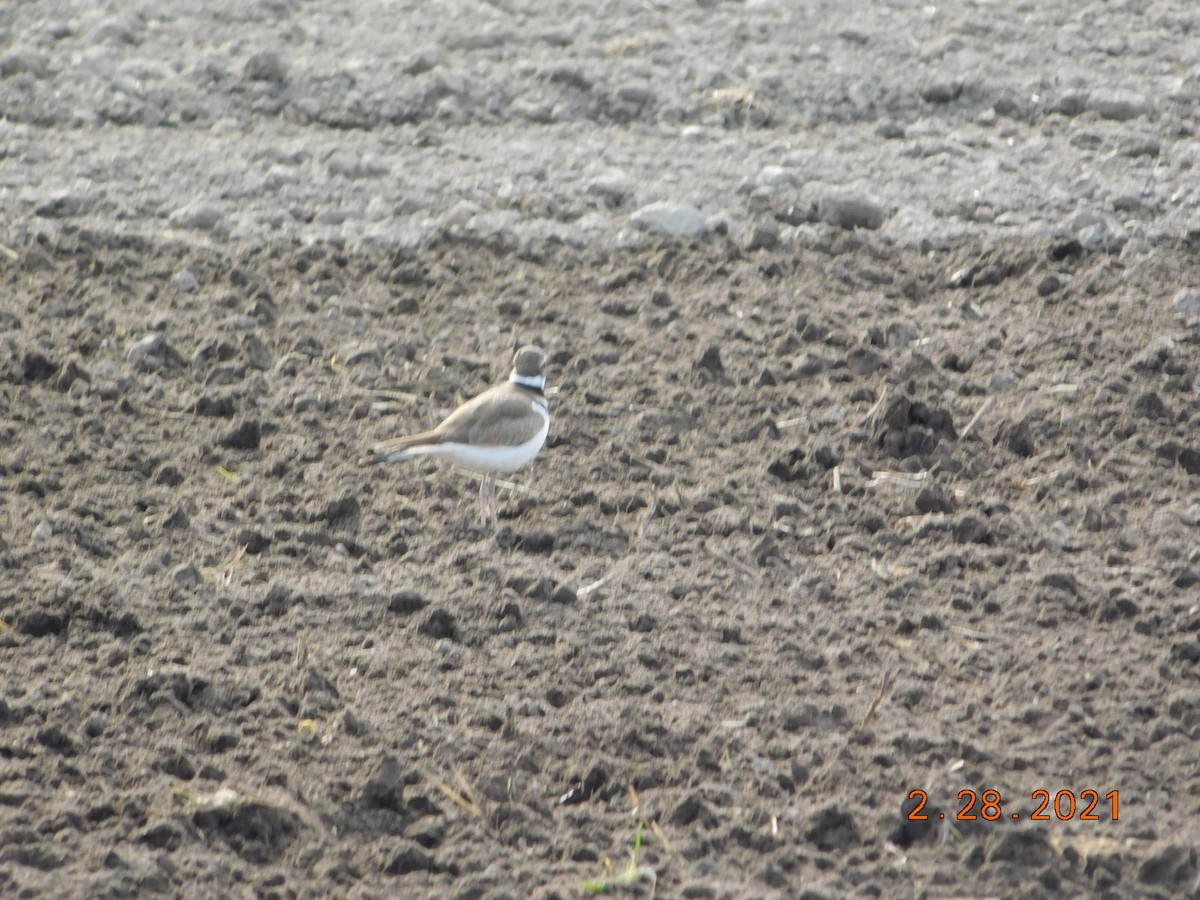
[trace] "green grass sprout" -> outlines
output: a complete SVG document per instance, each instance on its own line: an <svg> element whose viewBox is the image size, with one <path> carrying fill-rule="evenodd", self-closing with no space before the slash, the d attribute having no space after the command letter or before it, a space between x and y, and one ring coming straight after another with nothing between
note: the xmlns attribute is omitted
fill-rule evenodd
<svg viewBox="0 0 1200 900"><path fill-rule="evenodd" d="M630 887L647 880L651 882L651 897L653 897L658 877L652 866L641 864L644 823L639 822L634 837L634 842L629 861L624 870L617 872L611 859L606 856L604 862L606 873L603 879L584 881L583 888L593 894L606 894L619 889Z"/></svg>

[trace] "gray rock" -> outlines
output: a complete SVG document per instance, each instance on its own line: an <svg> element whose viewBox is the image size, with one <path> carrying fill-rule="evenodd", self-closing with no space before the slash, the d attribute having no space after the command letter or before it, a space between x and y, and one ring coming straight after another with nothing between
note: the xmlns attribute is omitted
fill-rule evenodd
<svg viewBox="0 0 1200 900"><path fill-rule="evenodd" d="M190 562L181 565L174 569L171 575L172 580L177 584L187 587L195 586L201 583L202 579L201 573L194 563Z"/></svg>
<svg viewBox="0 0 1200 900"><path fill-rule="evenodd" d="M310 158L312 154L307 144L299 142L291 142L282 144L273 144L265 148L258 157L283 166L296 166L300 165Z"/></svg>
<svg viewBox="0 0 1200 900"><path fill-rule="evenodd" d="M509 107L510 112L521 119L540 124L548 124L554 121L554 105L550 100L533 98L517 98Z"/></svg>
<svg viewBox="0 0 1200 900"><path fill-rule="evenodd" d="M747 209L752 214L761 214L770 212L777 207L787 207L780 199L780 194L795 194L790 191L780 191L773 187L752 187L747 202Z"/></svg>
<svg viewBox="0 0 1200 900"><path fill-rule="evenodd" d="M776 165L767 165L762 168L755 180L756 184L761 187L778 187L795 186L799 184L799 176L795 169Z"/></svg>
<svg viewBox="0 0 1200 900"><path fill-rule="evenodd" d="M921 87L919 92L922 99L929 103L943 104L951 102L961 94L963 87L961 79L956 76L945 73L936 73Z"/></svg>
<svg viewBox="0 0 1200 900"><path fill-rule="evenodd" d="M32 533L33 540L43 540L52 536L54 532L53 527L50 522L44 520L36 526Z"/></svg>
<svg viewBox="0 0 1200 900"><path fill-rule="evenodd" d="M301 180L300 173L293 168L277 163L269 168L264 179L264 186L270 190L275 191L282 187L298 184Z"/></svg>
<svg viewBox="0 0 1200 900"><path fill-rule="evenodd" d="M254 54L247 62L243 72L244 80L281 84L286 81L288 72L288 63L278 51L268 50Z"/></svg>
<svg viewBox="0 0 1200 900"><path fill-rule="evenodd" d="M292 410L296 414L312 411L322 411L328 406L324 395L319 392L304 390L300 390L293 395L292 404Z"/></svg>
<svg viewBox="0 0 1200 900"><path fill-rule="evenodd" d="M1200 316L1200 291L1194 288L1188 287L1179 290L1172 300L1172 309L1177 313L1189 316Z"/></svg>
<svg viewBox="0 0 1200 900"><path fill-rule="evenodd" d="M751 225L744 234L741 247L748 252L760 249L772 250L780 244L780 228L773 220L765 219Z"/></svg>
<svg viewBox="0 0 1200 900"><path fill-rule="evenodd" d="M990 380L990 389L995 393L1000 393L1008 391L1015 387L1017 383L1017 378L1012 372L1005 370L994 374Z"/></svg>
<svg viewBox="0 0 1200 900"><path fill-rule="evenodd" d="M662 201L643 206L631 215L631 221L640 228L665 235L695 237L704 233L708 227L704 215L692 205Z"/></svg>
<svg viewBox="0 0 1200 900"><path fill-rule="evenodd" d="M1112 254L1119 254L1130 239L1128 232L1116 221L1107 217L1096 217L1096 221L1090 221L1074 228L1081 244L1088 250L1100 251Z"/></svg>
<svg viewBox="0 0 1200 900"><path fill-rule="evenodd" d="M195 275L185 268L176 273L172 278L170 283L173 288L179 291L187 293L195 291L199 286L199 282Z"/></svg>
<svg viewBox="0 0 1200 900"><path fill-rule="evenodd" d="M1099 214L1091 210L1086 209L1082 209L1073 214L1067 221L1067 226L1073 231L1077 233L1083 229L1095 226L1103 221L1103 217Z"/></svg>
<svg viewBox="0 0 1200 900"><path fill-rule="evenodd" d="M103 21L92 30L89 36L92 43L104 43L113 45L130 44L136 44L142 29L136 20L117 17Z"/></svg>
<svg viewBox="0 0 1200 900"><path fill-rule="evenodd" d="M327 164L328 171L332 175L356 179L386 176L390 173L390 166L376 154L372 153L359 154L344 150L338 150L330 158Z"/></svg>
<svg viewBox="0 0 1200 900"><path fill-rule="evenodd" d="M1052 111L1071 117L1082 114L1086 110L1090 98L1088 92L1083 90L1065 90L1050 107Z"/></svg>
<svg viewBox="0 0 1200 900"><path fill-rule="evenodd" d="M28 74L38 79L43 79L50 73L45 56L35 50L24 48L17 48L10 51L0 58L0 77L7 78L22 74Z"/></svg>
<svg viewBox="0 0 1200 900"><path fill-rule="evenodd" d="M442 215L441 220L442 226L449 229L455 229L465 227L473 217L482 212L482 207L472 201L463 199L459 201Z"/></svg>
<svg viewBox="0 0 1200 900"><path fill-rule="evenodd" d="M382 368L383 362L383 353L377 345L370 343L354 342L342 348L339 354L340 360L346 365L351 367L366 365L376 369Z"/></svg>
<svg viewBox="0 0 1200 900"><path fill-rule="evenodd" d="M215 365L209 369L204 379L206 385L211 387L234 384L244 379L246 371L245 364L238 362L228 362Z"/></svg>
<svg viewBox="0 0 1200 900"><path fill-rule="evenodd" d="M638 84L623 86L617 90L617 98L625 103L640 106L645 106L657 102L657 93L647 85Z"/></svg>
<svg viewBox="0 0 1200 900"><path fill-rule="evenodd" d="M169 220L172 226L200 230L213 230L222 220L222 211L208 202L198 201L178 209L170 215Z"/></svg>
<svg viewBox="0 0 1200 900"><path fill-rule="evenodd" d="M92 377L80 364L77 359L69 359L61 368L52 381L52 385L56 390L65 392L70 390L78 384L81 388L91 381Z"/></svg>
<svg viewBox="0 0 1200 900"><path fill-rule="evenodd" d="M627 173L618 169L613 169L587 181L586 189L588 193L602 197L612 206L620 205L633 193L633 184Z"/></svg>
<svg viewBox="0 0 1200 900"><path fill-rule="evenodd" d="M834 404L821 413L817 420L819 424L830 425L836 425L842 423L847 418L847 409L841 404Z"/></svg>
<svg viewBox="0 0 1200 900"><path fill-rule="evenodd" d="M1152 114L1154 110L1153 102L1144 95L1130 91L1116 90L1101 90L1093 93L1090 98L1090 106L1101 118L1118 121L1126 121Z"/></svg>
<svg viewBox="0 0 1200 900"><path fill-rule="evenodd" d="M174 348L170 346L160 334L155 333L148 335L130 346L127 352L127 360L132 367L138 371L148 372L158 370L169 362L177 365L182 364L183 360Z"/></svg>
<svg viewBox="0 0 1200 900"><path fill-rule="evenodd" d="M514 210L479 212L467 222L466 228L467 232L484 237L497 237L509 242L515 240L515 228L521 219L520 213Z"/></svg>
<svg viewBox="0 0 1200 900"><path fill-rule="evenodd" d="M844 229L864 228L870 230L875 230L881 227L886 217L882 204L875 198L862 191L846 189L833 189L823 194L818 201L818 215L820 220Z"/></svg>
<svg viewBox="0 0 1200 900"><path fill-rule="evenodd" d="M162 336L157 334L153 334L145 337L133 344L127 352L127 360L135 368L144 369L146 360L153 355L159 353L164 342Z"/></svg>
<svg viewBox="0 0 1200 900"><path fill-rule="evenodd" d="M405 75L416 76L433 70L444 62L444 58L439 49L423 49L419 50L409 57L401 66L401 70Z"/></svg>
<svg viewBox="0 0 1200 900"><path fill-rule="evenodd" d="M346 208L323 209L316 217L315 221L319 224L323 225L336 226L342 225L348 221L362 219L362 211Z"/></svg>
<svg viewBox="0 0 1200 900"><path fill-rule="evenodd" d="M897 350L904 349L917 340L919 334L915 326L907 322L898 321L888 324L886 331L886 341L889 348Z"/></svg>
<svg viewBox="0 0 1200 900"><path fill-rule="evenodd" d="M1123 137L1119 142L1118 149L1122 155L1134 158L1145 156L1157 159L1161 151L1161 141L1154 134L1137 134Z"/></svg>
<svg viewBox="0 0 1200 900"><path fill-rule="evenodd" d="M85 197L73 192L65 190L55 192L35 208L36 214L45 218L68 218L78 216L87 212L91 205L90 201Z"/></svg>
<svg viewBox="0 0 1200 900"><path fill-rule="evenodd" d="M271 353L261 338L254 334L246 334L242 340L242 353L246 362L251 368L263 371L269 370L273 363Z"/></svg>

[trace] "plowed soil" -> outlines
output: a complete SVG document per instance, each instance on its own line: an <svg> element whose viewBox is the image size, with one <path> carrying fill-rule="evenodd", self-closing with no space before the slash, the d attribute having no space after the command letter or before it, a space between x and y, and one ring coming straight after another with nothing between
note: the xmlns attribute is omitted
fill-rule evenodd
<svg viewBox="0 0 1200 900"><path fill-rule="evenodd" d="M905 251L869 234L842 232L808 250L746 253L720 236L626 251L525 253L462 239L407 252L274 244L226 249L65 230L3 265L0 633L0 892L7 896L572 897L623 875L641 832L632 896L1182 896L1196 891L1200 736L1198 329L1161 300L1197 274L1195 247L1176 246L1134 269L1068 241ZM464 397L505 376L513 346L529 341L550 350L554 427L544 453L504 491L499 531L476 524L474 478L431 462L362 469L355 462L370 441L435 422ZM1000 807L982 807L962 790L999 792ZM908 818L915 790L927 791L924 822Z"/></svg>

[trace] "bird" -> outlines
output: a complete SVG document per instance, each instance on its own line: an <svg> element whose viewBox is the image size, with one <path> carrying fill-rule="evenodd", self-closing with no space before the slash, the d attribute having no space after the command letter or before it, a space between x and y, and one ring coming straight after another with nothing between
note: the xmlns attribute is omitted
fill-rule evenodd
<svg viewBox="0 0 1200 900"><path fill-rule="evenodd" d="M434 429L397 437L377 443L360 461L360 465L367 466L425 456L439 457L482 475L479 496L481 522L498 527L498 510L494 493L496 474L516 472L532 461L544 445L550 429L551 418L545 393L547 353L539 347L527 344L516 351L508 380L492 387L462 404Z"/></svg>

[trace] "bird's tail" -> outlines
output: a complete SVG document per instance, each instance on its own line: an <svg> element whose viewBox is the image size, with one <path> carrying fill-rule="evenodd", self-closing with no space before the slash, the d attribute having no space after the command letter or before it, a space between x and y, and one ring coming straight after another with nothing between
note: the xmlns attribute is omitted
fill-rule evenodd
<svg viewBox="0 0 1200 900"><path fill-rule="evenodd" d="M437 443L431 432L424 432L419 434L402 436L378 443L372 447L370 452L362 457L359 461L360 466L367 466L389 462L395 462L428 452L428 448Z"/></svg>

